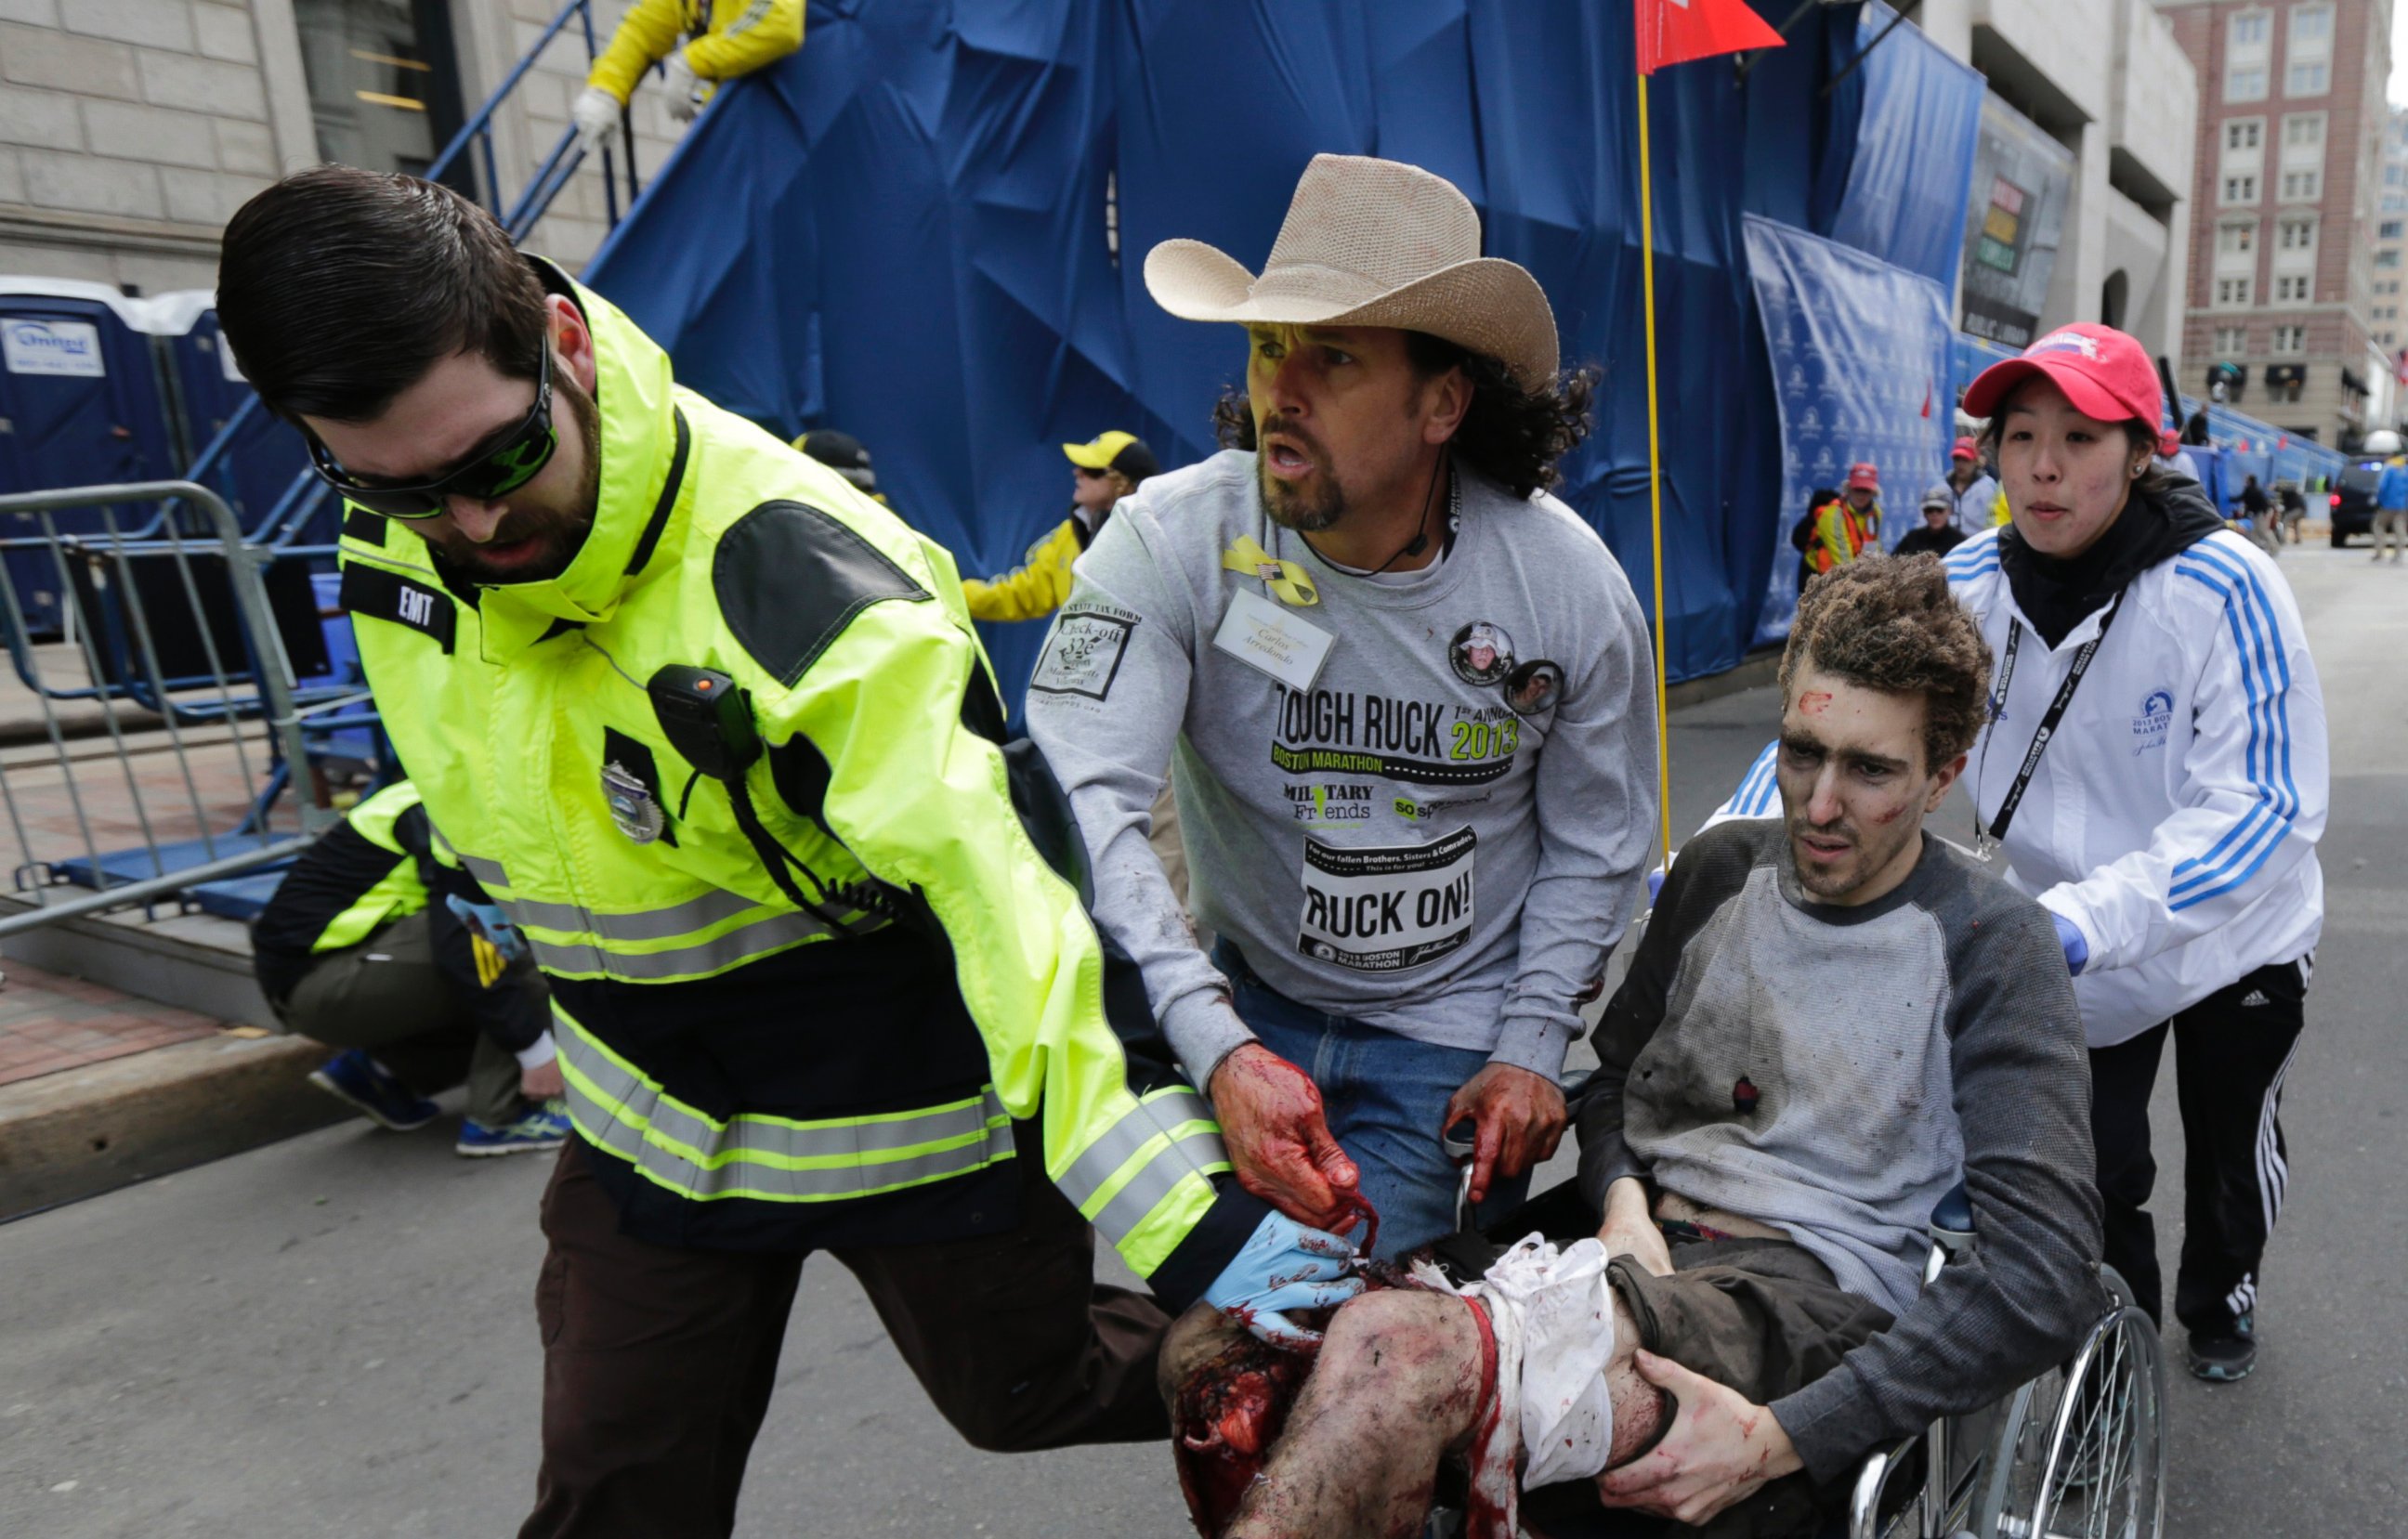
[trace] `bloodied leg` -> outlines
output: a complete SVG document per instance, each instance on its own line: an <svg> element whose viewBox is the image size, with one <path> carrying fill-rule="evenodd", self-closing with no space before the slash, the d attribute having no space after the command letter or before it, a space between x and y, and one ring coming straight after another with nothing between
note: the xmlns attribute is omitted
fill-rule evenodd
<svg viewBox="0 0 2408 1539"><path fill-rule="evenodd" d="M1270 1349L1208 1308L1192 1312L1174 1328L1163 1353L1163 1379L1173 1411L1182 1481L1200 1531L1211 1539L1385 1539L1420 1534L1442 1465L1452 1459L1478 1465L1499 1416L1518 1420L1519 1407L1499 1406L1494 1338L1473 1304L1452 1294L1414 1287L1371 1290L1335 1313L1317 1358L1310 1361ZM1615 1404L1613 1462L1652 1445L1660 1427L1660 1400L1632 1366L1638 1338L1627 1313L1617 1306L1617 1352L1605 1370ZM1496 1478L1512 1481L1511 1440L1500 1471L1469 1470L1475 1533L1482 1532L1479 1492Z"/></svg>

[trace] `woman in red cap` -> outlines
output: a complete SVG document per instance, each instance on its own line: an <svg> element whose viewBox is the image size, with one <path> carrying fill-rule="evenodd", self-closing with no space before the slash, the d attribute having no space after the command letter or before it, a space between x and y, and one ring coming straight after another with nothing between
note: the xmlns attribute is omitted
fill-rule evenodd
<svg viewBox="0 0 2408 1539"><path fill-rule="evenodd" d="M2012 524L1962 544L1944 559L1956 595L1981 617L1996 660L1993 722L1976 748L1970 778L1982 847L2003 851L2009 879L2053 911L2093 1046L2093 1132L2105 1211L2105 1255L2160 1319L2161 1287L2152 1219L2148 1104L2164 1043L2172 1036L2185 1136L2186 1233L2174 1298L2197 1376L2237 1380L2254 1366L2258 1273L2288 1175L2278 1110L2321 928L2323 884L2315 850L2327 813L2326 721L2319 686L2291 591L2265 554L2224 526L2199 489L2155 467L2164 413L2157 374L2138 341L2109 327L2063 327L1980 376L1965 396L2003 481Z"/></svg>
<svg viewBox="0 0 2408 1539"><path fill-rule="evenodd" d="M1962 436L1954 441L1946 481L1952 495L1952 524L1969 537L1991 528L1999 521L1994 515L2000 493L1998 481L1984 470L1980 448L1971 436Z"/></svg>
<svg viewBox="0 0 2408 1539"><path fill-rule="evenodd" d="M2157 467L2163 406L2155 368L2136 339L2100 325L2058 328L1977 378L1964 399L2000 471L2012 521L1971 537L1942 558L1955 594L1979 619L1995 661L1991 720L1972 750L1964 781L1976 811L1976 846L2003 854L2006 878L2052 911L2084 1015L2094 1080L2092 1127L2104 1214L2104 1255L2160 1321L2162 1287L2152 1218L2148 1104L2166 1040L2173 1038L2185 1146L2186 1229L2174 1302L2196 1375L2214 1382L2242 1378L2255 1363L2258 1267L2286 1191L2287 1149L2277 1115L2322 924L2322 879L2315 850L2329 806L2325 707L2293 596L2268 556L2225 526L2196 483ZM1778 815L1770 746L1715 818Z"/></svg>

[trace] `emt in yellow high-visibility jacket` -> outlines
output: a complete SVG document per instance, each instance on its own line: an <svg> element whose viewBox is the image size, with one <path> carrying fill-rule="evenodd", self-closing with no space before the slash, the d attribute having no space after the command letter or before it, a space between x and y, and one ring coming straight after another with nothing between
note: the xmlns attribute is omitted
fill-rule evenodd
<svg viewBox="0 0 2408 1539"><path fill-rule="evenodd" d="M489 215L444 187L330 164L293 175L247 203L224 231L218 295L222 329L261 397L303 432L318 472L347 497L342 594L380 712L439 835L524 934L549 983L574 1131L543 1204L550 1251L536 1297L546 1347L543 1475L524 1535L728 1532L805 1253L826 1248L856 1274L938 1406L976 1445L1003 1450L1167 1435L1154 1362L1170 1315L1199 1300L1245 1312L1265 1333L1353 1291L1348 1243L1275 1211L1235 1180L1211 1108L1177 1074L1135 969L1100 941L1082 898L1084 850L1040 756L1000 741L1003 713L948 555L824 466L673 382L668 357L609 303L514 249ZM1091 1234L1101 1231L1155 1297L1092 1283ZM1284 1150L1245 1176L1278 1194Z"/></svg>
<svg viewBox="0 0 2408 1539"><path fill-rule="evenodd" d="M1869 462L1852 464L1842 496L1815 509L1813 537L1804 555L1812 573L1818 575L1856 561L1868 549L1880 549L1881 509L1878 504L1878 469Z"/></svg>
<svg viewBox="0 0 2408 1539"><path fill-rule="evenodd" d="M991 577L964 579L965 595L973 619L991 621L1012 621L1044 618L1059 607L1071 590L1073 563L1101 530L1114 505L1161 468L1150 447L1127 432L1113 430L1087 443L1062 445L1074 471L1073 512L1028 549L1021 567Z"/></svg>
<svg viewBox="0 0 2408 1539"><path fill-rule="evenodd" d="M571 115L586 150L595 150L616 125L643 74L657 63L664 66L669 115L679 121L691 121L721 81L740 77L799 50L805 31L805 0L635 0L590 71L588 84L572 105Z"/></svg>

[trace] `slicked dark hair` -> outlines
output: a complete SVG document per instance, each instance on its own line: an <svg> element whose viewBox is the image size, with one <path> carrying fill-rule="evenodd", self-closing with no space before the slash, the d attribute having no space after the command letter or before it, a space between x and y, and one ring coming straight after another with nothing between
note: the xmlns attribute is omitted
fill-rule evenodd
<svg viewBox="0 0 2408 1539"><path fill-rule="evenodd" d="M418 178L327 164L291 175L249 200L223 233L217 292L219 323L240 368L269 407L288 419L305 415L350 422L371 420L443 358L464 351L478 352L506 377L534 379L549 328L543 289L534 270L491 215L451 189Z"/></svg>
<svg viewBox="0 0 2408 1539"><path fill-rule="evenodd" d="M1409 362L1425 379L1460 366L1472 389L1471 404L1450 444L1457 458L1523 498L1559 484L1557 462L1584 440L1590 430L1594 394L1601 376L1594 366L1564 372L1539 390L1522 390L1500 362L1425 332L1405 332ZM1252 451L1256 448L1255 426L1249 399L1242 387L1231 387L1216 401L1211 419L1220 446Z"/></svg>
<svg viewBox="0 0 2408 1539"><path fill-rule="evenodd" d="M1871 555L1817 577L1808 584L1782 659L1778 677L1785 703L1801 662L1861 688L1896 695L1920 694L1925 701L1924 747L1927 774L1970 750L1986 719L1991 654L1974 620L1951 593L1940 558L1925 554L1904 557Z"/></svg>

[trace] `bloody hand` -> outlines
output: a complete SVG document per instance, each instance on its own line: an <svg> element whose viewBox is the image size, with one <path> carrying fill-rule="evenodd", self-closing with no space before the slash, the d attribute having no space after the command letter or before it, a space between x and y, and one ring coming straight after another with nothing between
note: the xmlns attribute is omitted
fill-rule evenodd
<svg viewBox="0 0 2408 1539"><path fill-rule="evenodd" d="M1355 1222L1359 1172L1330 1134L1320 1092L1304 1072L1258 1043L1247 1043L1229 1053L1213 1072L1208 1089L1240 1186L1301 1223L1342 1235Z"/></svg>
<svg viewBox="0 0 2408 1539"><path fill-rule="evenodd" d="M1651 1451L1631 1463L1598 1476L1600 1503L1609 1507L1631 1507L1694 1526L1701 1524L1768 1482L1803 1467L1785 1431L1769 1409L1672 1361L1641 1349L1634 1359L1639 1373L1648 1383L1672 1393L1680 1405L1672 1426Z"/></svg>
<svg viewBox="0 0 2408 1539"><path fill-rule="evenodd" d="M1554 1153L1568 1119L1567 1104L1554 1080L1512 1065L1490 1062L1458 1090L1449 1103L1440 1127L1451 1128L1466 1118L1477 1127L1469 1197L1475 1204L1485 1199L1494 1177L1516 1178Z"/></svg>

